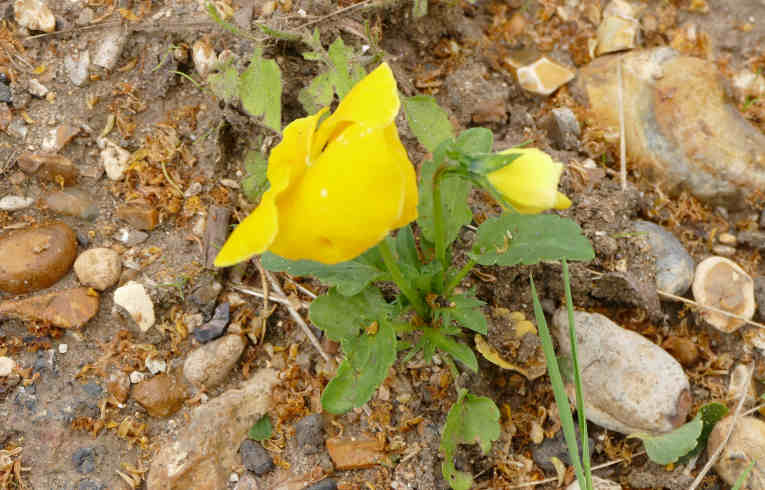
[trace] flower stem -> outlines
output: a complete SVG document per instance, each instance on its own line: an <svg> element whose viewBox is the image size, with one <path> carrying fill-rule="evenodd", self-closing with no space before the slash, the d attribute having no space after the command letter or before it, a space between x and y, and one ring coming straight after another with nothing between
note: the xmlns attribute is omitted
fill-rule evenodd
<svg viewBox="0 0 765 490"><path fill-rule="evenodd" d="M440 182L445 170L447 169L447 165L443 165L436 170L433 176L433 206L434 226L436 259L441 263L443 272L447 270L448 266L446 259L446 240L444 227L443 208L441 193Z"/></svg>
<svg viewBox="0 0 765 490"><path fill-rule="evenodd" d="M475 265L475 261L471 258L457 273L449 282L446 287L444 291L444 296L446 297L450 296L453 290L472 269Z"/></svg>
<svg viewBox="0 0 765 490"><path fill-rule="evenodd" d="M423 318L427 318L427 309L421 297L401 271L386 240L382 240L378 246L383 260L394 281L404 295L414 307L419 315Z"/></svg>

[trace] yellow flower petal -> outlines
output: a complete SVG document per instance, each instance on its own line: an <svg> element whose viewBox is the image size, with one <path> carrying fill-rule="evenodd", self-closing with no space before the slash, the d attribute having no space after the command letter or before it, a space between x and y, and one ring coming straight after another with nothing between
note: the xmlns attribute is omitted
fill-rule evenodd
<svg viewBox="0 0 765 490"><path fill-rule="evenodd" d="M267 171L270 187L263 195L259 206L237 226L229 237L214 261L215 267L227 267L248 259L267 250L273 242L279 230L278 212L275 202L276 198L302 176L310 165L309 154L317 122L326 110L326 108L314 115L295 120L284 129L283 139L271 152Z"/></svg>
<svg viewBox="0 0 765 490"><path fill-rule="evenodd" d="M387 63L383 63L356 84L340 103L334 113L321 124L317 132L312 153L316 155L324 146L341 132L350 123L355 123L376 129L389 126L394 120L400 108L400 103L395 79L391 70Z"/></svg>
<svg viewBox="0 0 765 490"><path fill-rule="evenodd" d="M535 148L508 149L501 153L517 154L521 155L508 165L486 175L489 181L513 206L518 212L526 214L538 213L550 208L565 209L570 205L570 200L556 190L563 167L562 164L553 161L549 155Z"/></svg>
<svg viewBox="0 0 765 490"><path fill-rule="evenodd" d="M416 200L412 203L410 194L415 179L412 167L398 139L391 139L391 132L384 129L373 129L355 124L348 127L330 143L313 166L307 170L299 185L283 194L276 202L279 209L280 231L270 249L275 253L290 260L307 259L330 264L353 259L383 239L389 231L403 224L404 219L412 217L412 205L416 217Z"/></svg>

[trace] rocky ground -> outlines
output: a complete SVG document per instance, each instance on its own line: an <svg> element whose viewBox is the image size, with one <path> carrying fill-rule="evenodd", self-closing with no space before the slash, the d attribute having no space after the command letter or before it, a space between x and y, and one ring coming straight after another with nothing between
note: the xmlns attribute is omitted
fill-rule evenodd
<svg viewBox="0 0 765 490"><path fill-rule="evenodd" d="M458 129L481 125L494 130L497 150L528 140L567 165L561 186L575 204L563 214L579 222L598 254L593 263L572 265L574 302L583 311L583 355L588 402L595 463L618 462L596 473L628 488L686 488L707 460L706 453L688 465L661 467L646 460L640 442L623 436L635 431L665 431L691 417L702 404L718 400L732 408L746 392L745 408L754 407L765 375L763 326L750 323L765 320L765 195L765 3L759 0L609 2L593 0L430 1L428 16L414 20L409 1L220 0L216 5L245 36L224 30L198 2L20 0L6 3L0 37L0 488L66 489L175 488L296 489L444 489L438 447L445 414L456 396L447 366L414 360L396 366L366 408L337 417L321 413L320 393L337 364L322 360L283 303L305 318L312 294L323 291L318 283L281 274L270 280L253 264L217 271L210 263L230 227L252 208L240 191L247 150L272 148L279 137L234 100L219 100L204 83L219 58L244 68L257 43L280 65L284 86L282 123L305 114L295 95L317 72L317 63L302 59L303 43L268 37L256 25L298 34L317 27L325 48L338 36L360 53L366 45L384 53L404 94L434 94ZM494 399L502 411L503 434L487 457L471 446L459 449L457 467L477 475L478 488L507 488L551 477L543 489L570 483L572 470L559 475L550 457L568 461L537 337L525 329L521 314L533 318L527 273L533 271L550 315L563 298L558 264L531 267L476 269L462 286L475 286L491 318L486 344L494 349L493 362L481 359L480 374L463 373L459 383ZM737 456L763 455L765 432L758 418L747 417L702 488L724 488L738 475ZM266 413L274 423L273 436L261 443L246 439L247 430ZM426 155L402 120L399 128L412 161L418 165ZM484 195L472 196L476 224L495 211ZM690 306L678 296L734 312L739 319ZM620 134L626 134L626 186L620 180ZM760 460L749 488L764 488ZM337 345L323 339L322 348L337 357ZM459 243L468 246L475 234L465 229ZM265 284L272 296L266 306L261 299Z"/></svg>

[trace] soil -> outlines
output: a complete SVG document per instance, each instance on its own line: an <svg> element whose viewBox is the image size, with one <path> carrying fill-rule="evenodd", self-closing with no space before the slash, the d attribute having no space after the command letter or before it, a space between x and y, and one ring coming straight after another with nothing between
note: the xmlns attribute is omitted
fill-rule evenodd
<svg viewBox="0 0 765 490"><path fill-rule="evenodd" d="M317 398L329 377L315 351L285 309L279 307L271 314L263 343L249 346L225 384L187 401L184 408L170 417L152 417L132 398L120 405L109 403L105 375L111 370L142 370L147 355L166 360L170 369L178 369L195 343L175 327L185 315L201 312L208 320L219 298L227 297L234 279L260 288L261 280L254 264L225 272L206 268L206 244L199 229L213 207L228 207L235 223L252 209L239 191L244 156L250 148L271 148L279 136L246 114L239 103L223 103L202 87L190 56L173 56L205 37L217 51L230 50L237 66L245 67L256 43L227 31L211 20L200 2L159 2L48 0L57 20L55 33L28 32L14 23L12 2L6 2L0 33L0 68L12 90L11 119L0 134L0 195L40 196L58 186L21 172L15 162L21 151L40 152L49 131L67 123L81 131L58 152L75 162L83 176L78 184L98 203L99 215L91 221L56 214L40 206L0 214L0 226L7 230L38 222L64 221L77 231L81 250L98 245L120 251L126 266L122 279L137 278L150 287L158 325L144 333L114 305L109 291L102 295L99 313L81 330L64 330L8 319L0 322L0 355L12 356L27 374L17 387L0 383L0 449L24 448L13 456L19 474L0 473L9 489L141 488L154 453L184 427L189 407L237 385L259 367L270 365L282 369L285 389L273 409L278 445L269 446L278 468L259 479L259 488L275 488L279 482L301 475L331 475L341 489L384 488L428 490L448 488L441 475L438 447L445 415L456 395L445 365L399 364L366 409L325 418L326 435L371 435L383 441L391 463L362 470L334 471L325 450L307 456L292 439L296 421L321 409ZM726 335L700 324L685 306L660 301L653 290L653 263L623 233L633 219L647 219L671 228L697 262L709 254L719 232L743 230L762 209L762 201L735 213L707 206L686 194L669 199L648 179L631 173L626 192L618 186L618 148L584 129L580 148L560 149L546 131L551 108L566 106L583 115L565 87L548 98L523 92L503 60L512 49L533 45L572 68L589 62L586 46L597 26L579 15L564 21L560 11L599 0L430 1L428 16L413 21L410 1L279 1L275 13L258 19L266 1L233 0L234 22L263 41L266 56L278 61L284 83L282 124L305 115L295 94L317 74L317 64L303 59L304 44L267 38L254 28L257 21L279 30L318 29L325 47L339 35L352 47L370 43L365 32L375 33L404 95L429 92L447 109L457 129L480 125L493 129L498 150L528 140L568 165L561 187L575 204L561 215L576 219L593 243L598 258L588 264L572 264L572 288L576 307L601 312L659 344L672 335L690 338L701 347L702 361L688 370L696 407L713 400L728 403L727 372L734 362L752 357L763 374L761 353L743 348L739 335ZM473 447L460 447L456 466L477 475L477 488L504 488L557 475L533 462L532 428L539 424L550 438L560 430L548 377L531 380L481 359L479 375L464 373L458 383L493 399L503 411L503 434L486 457ZM703 39L692 49L716 63L727 80L740 67L765 67L765 4L758 0L719 0L698 11L703 1L639 1L643 14L658 18L658 28L644 32L644 46L669 44L681 25L695 23ZM544 264L536 267L478 268L462 285L475 288L493 317L489 341L502 345L497 308L533 315L527 275L533 273L548 306L555 307L563 296L559 264ZM620 482L627 488L683 488L684 476L639 457L640 443L592 426L595 464L623 460L597 474ZM128 39L113 70L93 66L84 86L73 85L63 63L67 55L95 49L115 27ZM128 249L113 237L126 224L116 217L116 206L140 198L159 211L160 223L145 242ZM98 139L114 120L106 138L135 155L144 150L150 157L131 165L123 179L115 182L102 175ZM732 257L754 276L765 275L759 251L742 247ZM597 292L597 277L624 270L635 287ZM402 121L399 131L412 160L417 166L427 154ZM235 314L244 319L256 317L263 305L260 299L242 295L246 301ZM739 106L754 124L764 127L764 101ZM476 193L472 198L477 224L495 209ZM30 80L35 78L54 94L46 99L29 94ZM590 175L573 170L592 158L602 172ZM78 286L73 271L50 290ZM288 292L309 301L284 275L279 278ZM197 182L202 190L194 196L179 196L174 187L185 190ZM725 485L711 472L703 488L720 488ZM29 133L23 139L10 127L23 121ZM302 278L301 285L320 293L319 284ZM118 429L130 417L136 430ZM468 244L473 233L467 229L459 240ZM224 286L219 297L214 283Z"/></svg>

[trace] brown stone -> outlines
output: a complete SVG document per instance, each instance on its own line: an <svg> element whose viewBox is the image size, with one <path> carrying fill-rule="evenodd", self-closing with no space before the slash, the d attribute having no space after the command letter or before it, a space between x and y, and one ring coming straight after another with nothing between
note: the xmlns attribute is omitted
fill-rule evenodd
<svg viewBox="0 0 765 490"><path fill-rule="evenodd" d="M159 374L137 384L133 387L132 394L133 398L146 409L149 414L154 417L162 417L170 415L178 411L182 406L188 395L184 382L177 376L173 374Z"/></svg>
<svg viewBox="0 0 765 490"><path fill-rule="evenodd" d="M80 133L81 129L80 127L71 125L66 123L58 126L55 131L55 150L59 151L65 146L76 136Z"/></svg>
<svg viewBox="0 0 765 490"><path fill-rule="evenodd" d="M326 440L326 445L327 449L336 469L341 470L361 469L370 467L379 464L385 464L388 460L383 450L383 446L380 441L374 438L363 438L359 439L347 437L341 438L334 437Z"/></svg>
<svg viewBox="0 0 765 490"><path fill-rule="evenodd" d="M86 324L99 310L99 297L98 293L87 288L76 288L49 293L18 300L7 300L0 303L0 315L7 315L31 321L38 321L62 328L79 328Z"/></svg>
<svg viewBox="0 0 765 490"><path fill-rule="evenodd" d="M74 185L77 181L78 173L77 169L71 160L63 156L52 154L37 154L26 152L19 155L17 162L18 166L27 174L34 174L45 180L58 183L63 183L63 185Z"/></svg>
<svg viewBox="0 0 765 490"><path fill-rule="evenodd" d="M699 361L700 352L698 346L688 338L675 336L671 336L662 343L662 347L667 351L685 367L691 367Z"/></svg>
<svg viewBox="0 0 765 490"><path fill-rule="evenodd" d="M121 219L137 229L142 230L153 230L159 223L159 216L156 208L147 203L130 203L120 206L117 210L117 217Z"/></svg>
<svg viewBox="0 0 765 490"><path fill-rule="evenodd" d="M130 381L128 375L121 371L114 371L109 376L106 383L106 387L109 393L114 396L117 401L124 404L126 402L130 392Z"/></svg>
<svg viewBox="0 0 765 490"><path fill-rule="evenodd" d="M177 437L167 443L153 458L146 485L147 490L178 490L192 488L202 490L225 489L232 467L239 463L238 448L251 426L268 411L271 401L271 392L279 380L277 372L271 369L260 369L251 378L243 383L242 389L231 389L191 411L189 424L180 431Z"/></svg>
<svg viewBox="0 0 765 490"><path fill-rule="evenodd" d="M46 225L37 225L11 232L0 238L0 290L16 294L26 293L43 289L55 283L69 271L76 257L77 249L76 235L70 227L62 222Z"/></svg>
<svg viewBox="0 0 765 490"><path fill-rule="evenodd" d="M543 56L536 61L528 65L517 68L516 75L520 86L527 91L541 95L550 95L560 87L573 79L575 75L574 71Z"/></svg>

